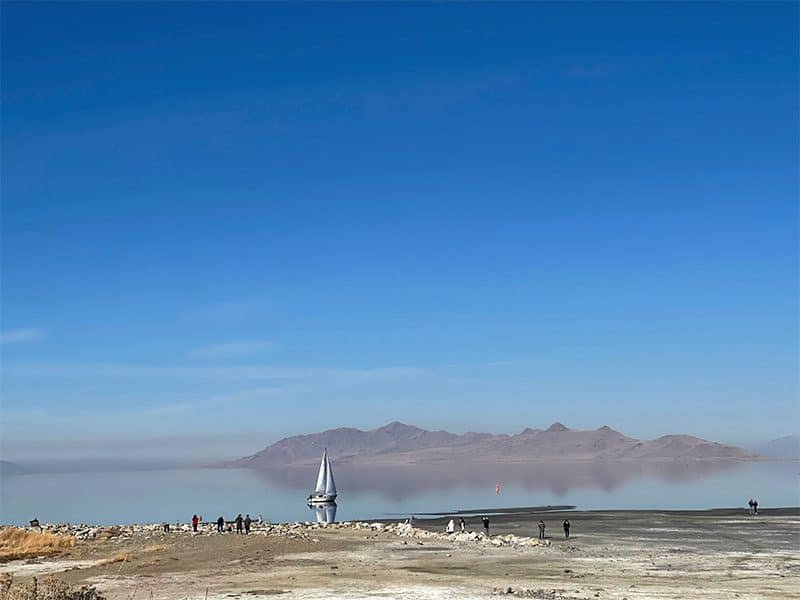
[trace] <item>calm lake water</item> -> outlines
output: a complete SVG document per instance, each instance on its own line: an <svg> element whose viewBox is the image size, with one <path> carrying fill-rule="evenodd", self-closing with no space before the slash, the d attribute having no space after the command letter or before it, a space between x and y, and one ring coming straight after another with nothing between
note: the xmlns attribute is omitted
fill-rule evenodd
<svg viewBox="0 0 800 600"><path fill-rule="evenodd" d="M724 463L557 463L533 465L426 465L386 467L333 466L340 495L336 519L342 520L408 516L467 509L486 509L519 506L574 505L579 509L697 509L743 506L751 496L757 498L761 507L800 506L800 462ZM7 475L0 479L0 524L22 524L35 517L45 522L82 522L104 524L134 522L187 521L194 512L210 520L222 515L229 519L240 513L275 521L316 520L316 515L304 502L317 476L315 467L258 471L239 469L195 469ZM496 482L502 487L499 495L495 493Z"/></svg>

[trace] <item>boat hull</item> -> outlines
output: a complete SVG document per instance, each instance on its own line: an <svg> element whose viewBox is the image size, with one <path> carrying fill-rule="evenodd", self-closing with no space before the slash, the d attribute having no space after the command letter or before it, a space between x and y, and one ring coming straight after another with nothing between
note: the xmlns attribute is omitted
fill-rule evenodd
<svg viewBox="0 0 800 600"><path fill-rule="evenodd" d="M327 504L334 503L337 497L337 494L310 494L307 500L309 504Z"/></svg>

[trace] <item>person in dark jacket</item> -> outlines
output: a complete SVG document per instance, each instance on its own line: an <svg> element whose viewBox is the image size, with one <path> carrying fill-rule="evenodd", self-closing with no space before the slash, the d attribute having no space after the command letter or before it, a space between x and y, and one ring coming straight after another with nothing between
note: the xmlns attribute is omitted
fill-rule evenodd
<svg viewBox="0 0 800 600"><path fill-rule="evenodd" d="M197 532L198 528L199 519L197 515L193 515L191 523L192 523L192 528L194 532Z"/></svg>
<svg viewBox="0 0 800 600"><path fill-rule="evenodd" d="M224 532L224 526L225 522L224 518L221 515L217 520L217 530L220 534Z"/></svg>
<svg viewBox="0 0 800 600"><path fill-rule="evenodd" d="M539 539L545 539L545 523L541 519L538 524L539 534Z"/></svg>
<svg viewBox="0 0 800 600"><path fill-rule="evenodd" d="M466 531L466 524L464 518L462 517L459 522L460 526L460 529L461 533L465 533Z"/></svg>
<svg viewBox="0 0 800 600"><path fill-rule="evenodd" d="M249 534L250 533L251 525L252 521L249 515L250 514L247 514L244 520L244 524L245 534Z"/></svg>
<svg viewBox="0 0 800 600"><path fill-rule="evenodd" d="M243 519L241 514L238 514L235 520L236 526L236 530L237 534L242 534L243 532Z"/></svg>
<svg viewBox="0 0 800 600"><path fill-rule="evenodd" d="M565 535L565 539L569 539L570 533L570 529L571 525L569 520L564 520L563 527Z"/></svg>
<svg viewBox="0 0 800 600"><path fill-rule="evenodd" d="M488 516L483 516L482 519L485 534L489 537L489 524L490 522Z"/></svg>

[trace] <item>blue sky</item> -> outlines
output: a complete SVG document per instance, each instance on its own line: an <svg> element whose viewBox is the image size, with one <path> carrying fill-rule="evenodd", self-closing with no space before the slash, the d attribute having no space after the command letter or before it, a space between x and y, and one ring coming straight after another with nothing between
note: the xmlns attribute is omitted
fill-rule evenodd
<svg viewBox="0 0 800 600"><path fill-rule="evenodd" d="M606 423L637 437L682 432L741 443L793 433L798 421L798 25L796 3L285 4L2 4L2 450L6 456L108 453L111 442L131 455L168 449L236 454L285 435L341 425L372 427L396 419L427 427L511 432L556 421L589 429Z"/></svg>

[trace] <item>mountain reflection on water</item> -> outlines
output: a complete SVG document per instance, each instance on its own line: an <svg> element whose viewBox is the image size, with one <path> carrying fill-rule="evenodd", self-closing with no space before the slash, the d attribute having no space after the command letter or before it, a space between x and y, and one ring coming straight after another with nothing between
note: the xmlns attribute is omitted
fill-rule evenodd
<svg viewBox="0 0 800 600"><path fill-rule="evenodd" d="M639 479L654 479L669 483L684 483L703 480L740 467L744 464L738 461L670 461L604 462L600 461L566 462L551 461L531 464L444 463L404 465L386 465L336 464L338 488L350 494L365 493L376 493L393 500L403 500L428 492L457 487L494 488L496 481L503 486L517 486L530 491L549 491L560 497L574 490L598 489L608 492ZM300 466L280 468L263 468L252 471L261 478L284 487L305 490L316 476L316 468Z"/></svg>
<svg viewBox="0 0 800 600"><path fill-rule="evenodd" d="M532 464L444 463L397 466L351 464L343 461L335 463L338 493L336 513L322 511L318 518L342 521L386 517L406 519L411 515L485 507L495 509L565 504L584 509L697 509L740 506L746 511L748 498L757 498L762 507L800 506L800 462L788 461L547 462ZM106 524L186 521L194 513L233 517L239 513L260 514L272 522L317 521L317 511L308 508L305 501L317 478L316 466L257 471L249 469L104 470L100 472L36 472L0 477L0 524L24 524L35 516L45 522L76 522ZM80 498L80 502L64 502L64 498ZM501 494L495 494L495 483L501 484Z"/></svg>

